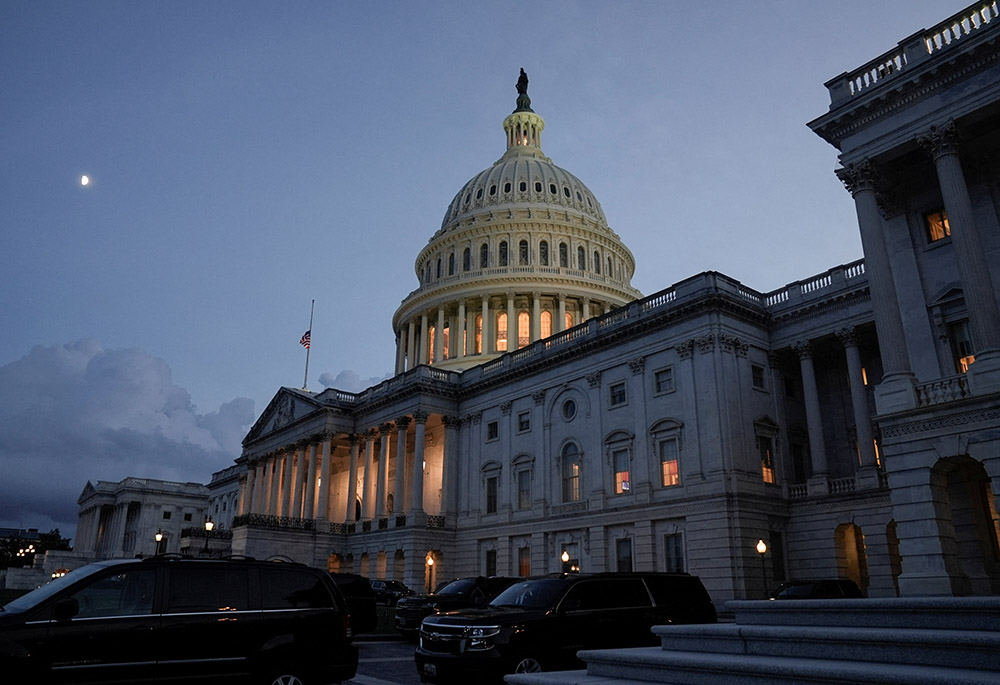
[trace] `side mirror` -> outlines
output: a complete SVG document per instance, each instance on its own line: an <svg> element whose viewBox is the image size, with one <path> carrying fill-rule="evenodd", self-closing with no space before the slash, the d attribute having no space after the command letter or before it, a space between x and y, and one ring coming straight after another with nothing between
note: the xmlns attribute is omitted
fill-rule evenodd
<svg viewBox="0 0 1000 685"><path fill-rule="evenodd" d="M53 609L52 618L57 621L68 621L79 614L79 601L75 598L66 598L56 603Z"/></svg>

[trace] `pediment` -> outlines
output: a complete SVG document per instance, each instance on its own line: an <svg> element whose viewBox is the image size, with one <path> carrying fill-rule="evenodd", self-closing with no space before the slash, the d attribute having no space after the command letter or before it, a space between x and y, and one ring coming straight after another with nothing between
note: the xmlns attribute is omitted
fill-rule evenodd
<svg viewBox="0 0 1000 685"><path fill-rule="evenodd" d="M317 401L313 393L297 389L283 387L277 392L248 433L243 442L246 443L279 431L321 408L321 404Z"/></svg>

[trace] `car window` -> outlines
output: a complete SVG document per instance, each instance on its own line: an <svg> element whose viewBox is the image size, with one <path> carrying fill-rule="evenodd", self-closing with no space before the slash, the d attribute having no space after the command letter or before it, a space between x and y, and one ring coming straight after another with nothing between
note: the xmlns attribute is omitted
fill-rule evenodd
<svg viewBox="0 0 1000 685"><path fill-rule="evenodd" d="M711 600L705 588L697 577L678 575L649 575L643 577L657 605L671 607L692 607L709 604Z"/></svg>
<svg viewBox="0 0 1000 685"><path fill-rule="evenodd" d="M508 588L492 600L490 604L494 606L514 606L526 608L548 608L552 606L565 589L566 583L560 580L538 579L517 583Z"/></svg>
<svg viewBox="0 0 1000 685"><path fill-rule="evenodd" d="M147 568L131 570L101 578L76 592L70 597L78 602L79 610L74 618L92 618L151 614L153 609L153 596L155 584L155 569Z"/></svg>
<svg viewBox="0 0 1000 685"><path fill-rule="evenodd" d="M5 612L19 612L35 607L50 597L60 592L69 586L78 582L89 575L101 573L105 567L94 564L75 570L7 603L3 608Z"/></svg>
<svg viewBox="0 0 1000 685"><path fill-rule="evenodd" d="M562 605L571 610L593 610L632 607L643 607L652 606L648 591L640 578L602 578L604 579L584 580L576 583L566 595Z"/></svg>
<svg viewBox="0 0 1000 685"><path fill-rule="evenodd" d="M277 568L266 568L260 570L262 609L328 608L334 606L332 596L320 577L305 571Z"/></svg>
<svg viewBox="0 0 1000 685"><path fill-rule="evenodd" d="M248 573L246 568L218 567L175 567L170 569L170 587L168 595L166 613L208 612L245 610L249 607L248 594Z"/></svg>
<svg viewBox="0 0 1000 685"><path fill-rule="evenodd" d="M451 582L438 590L433 594L444 595L463 595L474 587L475 583L475 579L460 579Z"/></svg>

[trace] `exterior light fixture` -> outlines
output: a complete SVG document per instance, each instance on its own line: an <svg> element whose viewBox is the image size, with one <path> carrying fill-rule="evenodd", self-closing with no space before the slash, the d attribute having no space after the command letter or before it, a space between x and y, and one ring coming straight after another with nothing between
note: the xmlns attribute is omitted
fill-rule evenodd
<svg viewBox="0 0 1000 685"><path fill-rule="evenodd" d="M205 522L205 543L203 552L207 555L210 552L209 547L209 536L212 531L214 527L214 523L210 516Z"/></svg>
<svg viewBox="0 0 1000 685"><path fill-rule="evenodd" d="M768 549L766 542L762 539L759 539L756 545L756 551L760 556L762 568L762 575L764 586L765 599L768 595L767 581L766 574L766 566L764 557Z"/></svg>
<svg viewBox="0 0 1000 685"><path fill-rule="evenodd" d="M161 549L164 538L164 534L162 532L159 528L154 537L156 543L156 547L155 554L158 555L162 553L162 549Z"/></svg>

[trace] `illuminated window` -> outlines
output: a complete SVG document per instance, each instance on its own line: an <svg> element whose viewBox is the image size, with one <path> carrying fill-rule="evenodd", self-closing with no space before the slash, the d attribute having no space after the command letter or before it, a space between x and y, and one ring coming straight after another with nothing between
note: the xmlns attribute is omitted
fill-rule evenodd
<svg viewBox="0 0 1000 685"><path fill-rule="evenodd" d="M654 373L655 394L660 394L674 392L674 384L673 371L672 366L659 370Z"/></svg>
<svg viewBox="0 0 1000 685"><path fill-rule="evenodd" d="M519 243L519 265L529 265L529 246L527 240L521 240Z"/></svg>
<svg viewBox="0 0 1000 685"><path fill-rule="evenodd" d="M428 330L428 364L434 364L435 360L434 356L435 350L436 326L431 326Z"/></svg>
<svg viewBox="0 0 1000 685"><path fill-rule="evenodd" d="M450 358L450 326L446 325L443 331L443 341L442 359L446 360Z"/></svg>
<svg viewBox="0 0 1000 685"><path fill-rule="evenodd" d="M762 478L765 483L775 483L774 471L773 448L773 440L768 436L758 436L757 439L761 462Z"/></svg>
<svg viewBox="0 0 1000 685"><path fill-rule="evenodd" d="M484 269L488 267L489 255L489 249L487 243L482 243L480 250L480 268Z"/></svg>
<svg viewBox="0 0 1000 685"><path fill-rule="evenodd" d="M568 246L564 243L559 243L559 266L563 268L568 268Z"/></svg>
<svg viewBox="0 0 1000 685"><path fill-rule="evenodd" d="M508 345L507 314L502 312L497 315L497 343L496 350L502 352L507 351Z"/></svg>
<svg viewBox="0 0 1000 685"><path fill-rule="evenodd" d="M482 354L483 351L482 346L482 314L477 314L475 318L475 354Z"/></svg>
<svg viewBox="0 0 1000 685"><path fill-rule="evenodd" d="M530 547L520 547L518 550L518 575L522 577L527 577L531 575L530 552Z"/></svg>
<svg viewBox="0 0 1000 685"><path fill-rule="evenodd" d="M600 274L601 270L601 262L599 254L596 250L593 254L593 259L594 269L597 274Z"/></svg>
<svg viewBox="0 0 1000 685"><path fill-rule="evenodd" d="M530 341L530 316L527 311L523 311L518 314L518 348L528 345Z"/></svg>
<svg viewBox="0 0 1000 685"><path fill-rule="evenodd" d="M574 324L573 317L572 313L568 312L565 315L564 325L565 329L572 328Z"/></svg>
<svg viewBox="0 0 1000 685"><path fill-rule="evenodd" d="M614 470L615 490L615 494L624 494L630 492L631 488L630 475L630 450L627 448L620 448L612 451L612 461Z"/></svg>
<svg viewBox="0 0 1000 685"><path fill-rule="evenodd" d="M552 335L552 314L548 311L542 311L540 317L540 338L546 338Z"/></svg>
<svg viewBox="0 0 1000 685"><path fill-rule="evenodd" d="M581 456L578 448L575 443L567 443L562 450L562 502L575 502L580 500L580 490Z"/></svg>
<svg viewBox="0 0 1000 685"><path fill-rule="evenodd" d="M626 404L627 400L626 382L612 384L609 388L609 394L610 406L614 407Z"/></svg>
<svg viewBox="0 0 1000 685"><path fill-rule="evenodd" d="M862 367L861 372L862 370L862 375L863 383L866 387L869 383L868 382L867 371L865 367Z"/></svg>
<svg viewBox="0 0 1000 685"><path fill-rule="evenodd" d="M880 467L882 466L882 458L879 444L877 439L873 439L874 447L874 452L877 465Z"/></svg>
<svg viewBox="0 0 1000 685"><path fill-rule="evenodd" d="M925 225L929 241L932 242L940 240L951 235L947 214L943 209L925 215Z"/></svg>
<svg viewBox="0 0 1000 685"><path fill-rule="evenodd" d="M586 254L584 249L582 246L577 248L577 268L581 270L586 270Z"/></svg>
<svg viewBox="0 0 1000 685"><path fill-rule="evenodd" d="M968 321L963 320L953 323L948 326L949 337L950 341L956 369L960 373L966 373L969 367L975 360L974 352L968 325Z"/></svg>
<svg viewBox="0 0 1000 685"><path fill-rule="evenodd" d="M508 245L506 241L501 241L499 245L499 266L507 266L508 262Z"/></svg>
<svg viewBox="0 0 1000 685"><path fill-rule="evenodd" d="M678 443L676 438L669 438L660 441L658 446L661 469L661 485L665 487L675 486L679 484L679 468Z"/></svg>
<svg viewBox="0 0 1000 685"><path fill-rule="evenodd" d="M549 266L549 246L547 241L541 241L539 245L539 256L540 264L544 266Z"/></svg>

